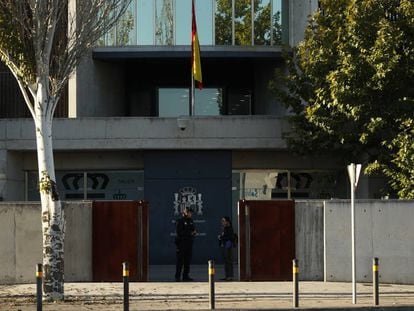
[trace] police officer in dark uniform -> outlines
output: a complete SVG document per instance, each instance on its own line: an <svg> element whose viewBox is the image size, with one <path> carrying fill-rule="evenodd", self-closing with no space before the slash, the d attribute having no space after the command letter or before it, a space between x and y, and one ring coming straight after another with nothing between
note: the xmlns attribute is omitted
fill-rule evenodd
<svg viewBox="0 0 414 311"><path fill-rule="evenodd" d="M190 208L185 208L182 213L182 217L176 221L176 238L175 240L177 256L176 266L175 281L181 281L181 273L183 268L182 281L194 281L189 275L190 269L190 265L192 254L192 250L193 240L196 234L196 231L192 217L192 212Z"/></svg>

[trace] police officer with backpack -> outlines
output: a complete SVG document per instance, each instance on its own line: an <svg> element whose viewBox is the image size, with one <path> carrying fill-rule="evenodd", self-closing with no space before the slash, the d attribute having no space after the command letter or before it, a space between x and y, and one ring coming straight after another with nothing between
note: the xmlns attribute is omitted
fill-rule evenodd
<svg viewBox="0 0 414 311"><path fill-rule="evenodd" d="M235 243L235 236L231 221L227 215L221 218L222 231L218 238L221 251L224 261L225 274L225 278L221 279L227 281L233 281L233 253L232 248L236 246Z"/></svg>

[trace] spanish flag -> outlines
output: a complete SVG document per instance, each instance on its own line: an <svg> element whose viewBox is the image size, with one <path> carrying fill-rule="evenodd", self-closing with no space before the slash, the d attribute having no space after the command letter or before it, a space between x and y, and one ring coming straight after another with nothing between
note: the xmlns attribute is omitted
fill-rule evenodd
<svg viewBox="0 0 414 311"><path fill-rule="evenodd" d="M195 11L194 0L192 0L192 39L191 43L192 53L192 74L193 78L197 83L199 89L201 90L202 88L202 74L201 70L200 53L199 39L198 38L196 20Z"/></svg>

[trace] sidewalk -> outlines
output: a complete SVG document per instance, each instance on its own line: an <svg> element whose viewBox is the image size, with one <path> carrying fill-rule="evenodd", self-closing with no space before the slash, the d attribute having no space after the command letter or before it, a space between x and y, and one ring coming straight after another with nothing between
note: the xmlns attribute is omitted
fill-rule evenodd
<svg viewBox="0 0 414 311"><path fill-rule="evenodd" d="M414 285L404 285L384 284L380 285L380 308L367 308L372 306L372 284L357 284L357 305L352 305L352 287L350 283L300 282L300 309L333 310L414 310ZM130 310L200 310L209 308L209 284L205 282L178 283L172 282L157 283L153 282L146 283L130 283ZM252 310L265 309L286 310L292 308L292 282L216 282L215 287L216 299L216 309L248 309ZM44 303L43 310L97 310L101 311L118 310L123 310L123 283L66 283L65 288L65 303ZM0 310L36 310L35 293L35 284L23 284L21 285L0 285Z"/></svg>

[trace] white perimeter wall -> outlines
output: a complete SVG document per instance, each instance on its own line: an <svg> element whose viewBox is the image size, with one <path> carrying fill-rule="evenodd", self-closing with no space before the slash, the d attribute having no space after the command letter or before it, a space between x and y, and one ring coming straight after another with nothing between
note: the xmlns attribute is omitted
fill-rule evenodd
<svg viewBox="0 0 414 311"><path fill-rule="evenodd" d="M414 201L375 200L363 201L356 200L357 282L372 282L372 257L380 257L380 282L390 283L414 284ZM323 280L322 273L326 281L351 281L351 217L349 200L332 200L330 201L295 201L296 256L299 260L301 280ZM11 203L5 202L0 205L0 284L34 283L35 265L41 262L42 250L40 215L40 203ZM92 202L66 202L65 207L66 230L65 251L65 281L92 281Z"/></svg>
<svg viewBox="0 0 414 311"><path fill-rule="evenodd" d="M36 264L42 262L42 241L40 212L41 208L39 203L1 203L0 208L0 284L27 283L35 283L35 278ZM92 281L92 215L91 202L71 202L69 203L64 203L66 226L65 247L65 281Z"/></svg>
<svg viewBox="0 0 414 311"><path fill-rule="evenodd" d="M367 200L361 201L355 200L356 264L356 274L357 282L372 282L372 257L379 257L379 272L380 282L391 283L414 284L414 201L388 200ZM325 281L352 281L351 219L350 200L341 201L325 201L324 220L325 226L324 235L325 277Z"/></svg>

